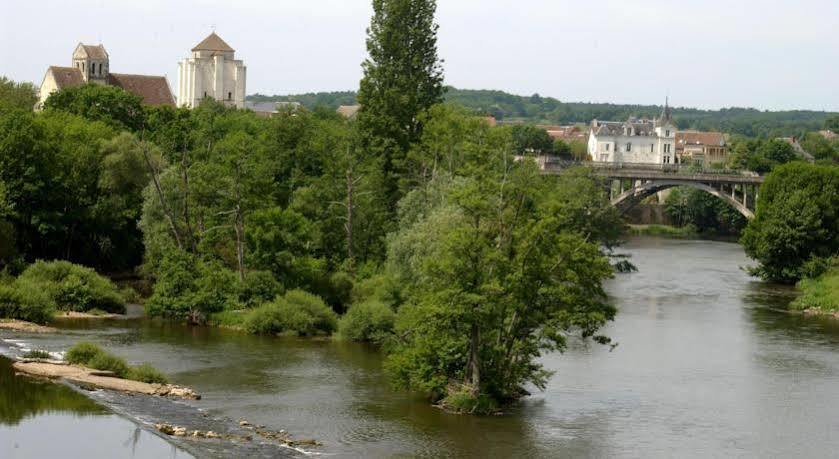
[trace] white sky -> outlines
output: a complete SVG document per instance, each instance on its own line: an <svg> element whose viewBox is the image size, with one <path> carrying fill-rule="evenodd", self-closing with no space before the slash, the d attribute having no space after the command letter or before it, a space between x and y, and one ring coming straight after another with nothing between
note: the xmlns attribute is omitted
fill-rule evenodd
<svg viewBox="0 0 839 459"><path fill-rule="evenodd" d="M707 108L750 106L765 109L810 109L839 111L839 0L598 0L438 0L439 54L445 60L446 84L468 89L499 89L527 96L535 92L567 101L659 104L668 93L674 105ZM72 51L79 41L92 44L102 41L111 56L111 70L118 73L166 74L172 87L177 88L177 62L214 27L248 65L248 93L280 94L355 89L361 76L360 64L365 55L365 32L371 13L370 0L0 0L0 75L39 84L48 65L69 65Z"/></svg>

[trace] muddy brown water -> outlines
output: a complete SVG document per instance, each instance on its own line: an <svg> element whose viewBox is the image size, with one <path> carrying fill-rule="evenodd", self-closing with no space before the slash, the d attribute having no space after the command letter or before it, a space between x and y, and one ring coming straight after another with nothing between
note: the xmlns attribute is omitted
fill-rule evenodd
<svg viewBox="0 0 839 459"><path fill-rule="evenodd" d="M545 355L544 366L556 372L545 392L536 392L502 416L482 418L450 415L428 406L421 398L389 389L381 372L381 354L366 346L340 342L254 337L223 330L196 328L145 320L64 323L59 335L0 334L25 346L60 351L81 339L93 340L133 362L149 362L170 375L173 382L196 388L205 398L189 405L231 420L243 418L275 430L285 429L298 438L313 438L325 443L318 451L329 457L826 457L839 452L839 321L793 315L782 311L793 296L790 289L758 283L739 269L749 263L739 245L729 243L638 238L624 246L640 272L618 276L607 284L609 292L620 311L617 320L604 331L620 343L613 351L598 345L574 341L565 355ZM68 457L187 457L184 453L104 408L75 393L36 384L46 395L23 396L35 390L1 375L0 457L49 457L59 444ZM53 441L40 441L46 433Z"/></svg>

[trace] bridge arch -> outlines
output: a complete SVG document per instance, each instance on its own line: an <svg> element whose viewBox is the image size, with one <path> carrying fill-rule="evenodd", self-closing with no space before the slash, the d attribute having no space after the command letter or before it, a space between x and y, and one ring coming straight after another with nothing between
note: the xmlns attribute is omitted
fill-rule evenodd
<svg viewBox="0 0 839 459"><path fill-rule="evenodd" d="M754 212L748 207L745 195L742 203L730 194L724 191L724 186L721 185L717 188L708 184L699 182L682 180L649 180L637 185L633 182L633 187L623 192L611 200L611 204L623 213L627 212L644 199L660 191L676 187L689 187L703 191L716 197L735 209L748 219L754 218Z"/></svg>

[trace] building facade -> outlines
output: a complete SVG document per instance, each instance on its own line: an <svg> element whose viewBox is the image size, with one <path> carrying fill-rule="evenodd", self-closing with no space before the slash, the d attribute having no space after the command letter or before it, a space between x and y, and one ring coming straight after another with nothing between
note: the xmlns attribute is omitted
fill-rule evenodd
<svg viewBox="0 0 839 459"><path fill-rule="evenodd" d="M39 89L39 100L35 110L40 110L51 93L68 87L79 86L90 83L119 87L140 97L145 105L164 105L175 106L175 101L167 80L161 76L110 73L109 55L102 44L93 46L79 43L72 54L72 66L68 67L56 66L50 66L47 70Z"/></svg>
<svg viewBox="0 0 839 459"><path fill-rule="evenodd" d="M632 118L624 122L604 122L593 119L588 140L588 152L592 161L599 162L660 164L675 164L679 162L675 152L675 143L676 127L672 120L672 113L668 103L666 104L659 118L655 120L638 119Z"/></svg>
<svg viewBox="0 0 839 459"><path fill-rule="evenodd" d="M181 61L178 70L178 106L196 108L204 98L210 98L231 107L245 108L246 84L246 67L242 60L235 60L235 51L217 35L213 32L191 50L192 56Z"/></svg>
<svg viewBox="0 0 839 459"><path fill-rule="evenodd" d="M723 165L727 163L728 159L728 147L724 133L717 132L681 131L676 133L676 153L680 163L688 163L699 164L705 167L709 167L713 165Z"/></svg>

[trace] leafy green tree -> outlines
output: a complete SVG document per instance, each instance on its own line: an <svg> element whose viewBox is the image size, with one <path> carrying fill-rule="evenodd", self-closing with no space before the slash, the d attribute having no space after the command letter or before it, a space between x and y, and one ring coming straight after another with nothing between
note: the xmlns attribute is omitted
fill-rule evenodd
<svg viewBox="0 0 839 459"><path fill-rule="evenodd" d="M820 134L816 132L808 132L800 142L803 149L815 158L819 160L839 160L839 144L831 142Z"/></svg>
<svg viewBox="0 0 839 459"><path fill-rule="evenodd" d="M767 280L789 283L794 283L804 277L812 277L821 273L813 270L823 265L820 261L837 255L839 248L839 168L835 166L792 163L777 168L769 175L760 190L755 219L749 222L741 241L748 255L760 264L752 272Z"/></svg>
<svg viewBox="0 0 839 459"><path fill-rule="evenodd" d="M835 115L826 119L824 123L824 129L831 130L831 131L839 133L839 115Z"/></svg>
<svg viewBox="0 0 839 459"><path fill-rule="evenodd" d="M672 189L665 202L665 211L672 220L679 226L691 225L701 232L709 232L719 234L739 234L747 223L745 217L723 201L703 191L685 187Z"/></svg>
<svg viewBox="0 0 839 459"><path fill-rule="evenodd" d="M530 125L516 125L512 127L512 135L515 151L519 154L525 154L548 155L555 153L555 145L553 140L545 129Z"/></svg>
<svg viewBox="0 0 839 459"><path fill-rule="evenodd" d="M141 98L118 87L95 84L91 83L83 86L66 88L51 94L44 103L44 109L63 111L81 116L92 121L101 121L117 129L135 131L140 130L144 124L144 112Z"/></svg>
<svg viewBox="0 0 839 459"><path fill-rule="evenodd" d="M405 169L404 160L411 145L421 138L423 126L421 114L442 101L444 91L442 66L437 54L437 26L434 21L436 0L373 0L373 17L368 31L367 48L369 55L363 64L364 76L360 84L358 100L361 106L357 121L362 137L364 149L382 158L381 168L386 174L386 195L392 207L398 199L399 194L397 190L398 178Z"/></svg>
<svg viewBox="0 0 839 459"><path fill-rule="evenodd" d="M0 79L0 112L8 111L16 109L27 111L31 111L38 101L37 90L33 84L26 82L15 82L3 76Z"/></svg>
<svg viewBox="0 0 839 459"><path fill-rule="evenodd" d="M534 164L504 160L502 156L489 167L452 182L443 199L406 224L390 241L389 263L402 271L399 277L406 289L407 302L398 309L394 342L385 367L396 385L421 391L456 411L479 412L522 396L526 383L544 388L549 375L537 361L542 352L564 350L568 334L576 331L585 337L593 337L599 328L614 317L615 310L607 302L600 283L613 274L607 258L601 252L595 236L576 224L585 209L571 209L581 202L568 202L559 189L565 188L539 176ZM595 192L601 206L608 207L604 194ZM608 338L598 337L598 341L608 343Z"/></svg>

